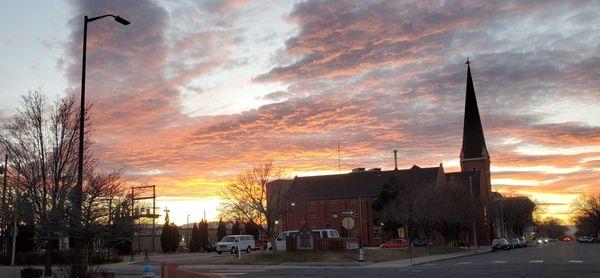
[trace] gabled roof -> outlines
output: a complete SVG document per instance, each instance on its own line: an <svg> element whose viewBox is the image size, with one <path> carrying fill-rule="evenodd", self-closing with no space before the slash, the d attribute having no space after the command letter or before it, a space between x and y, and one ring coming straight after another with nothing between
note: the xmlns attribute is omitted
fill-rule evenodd
<svg viewBox="0 0 600 278"><path fill-rule="evenodd" d="M297 190L297 195L309 200L324 199L347 199L361 197L377 197L381 191L385 183L394 176L398 177L399 182L408 186L435 186L440 167L422 168L414 165L411 169L384 171L373 171L355 172L343 174L318 176L297 177L290 181L292 190Z"/></svg>
<svg viewBox="0 0 600 278"><path fill-rule="evenodd" d="M468 66L466 90L465 109L463 131L463 138L460 159L480 158L484 157L489 159L489 155L487 151L483 130L477 103L474 87L469 64Z"/></svg>

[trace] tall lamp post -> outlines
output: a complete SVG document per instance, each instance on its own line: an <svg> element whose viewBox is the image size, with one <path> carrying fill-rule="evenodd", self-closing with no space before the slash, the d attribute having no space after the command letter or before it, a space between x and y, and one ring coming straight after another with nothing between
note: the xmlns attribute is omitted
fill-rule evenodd
<svg viewBox="0 0 600 278"><path fill-rule="evenodd" d="M81 242L79 234L81 227L81 213L82 191L83 169L84 143L84 125L85 103L85 87L86 65L87 26L91 22L106 17L113 17L115 21L123 25L129 25L130 22L118 16L109 14L91 18L84 16L84 27L82 69L81 101L80 108L79 138L78 161L78 171L77 182L75 190L76 191L74 209L73 221L75 225L74 250L75 248L74 263L72 268L71 277L82 277L81 252Z"/></svg>
<svg viewBox="0 0 600 278"><path fill-rule="evenodd" d="M475 217L476 216L472 215L473 235L474 243L476 251L478 248L478 242L477 238L476 229ZM477 173L469 176L470 193L471 201L472 205L474 201L473 192L473 188L472 179L475 175L476 176L480 174L479 172ZM471 213L474 213L472 209Z"/></svg>

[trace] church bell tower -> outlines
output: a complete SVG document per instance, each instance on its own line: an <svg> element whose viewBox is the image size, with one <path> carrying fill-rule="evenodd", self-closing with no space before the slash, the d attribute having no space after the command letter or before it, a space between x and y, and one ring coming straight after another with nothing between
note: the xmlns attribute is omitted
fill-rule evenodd
<svg viewBox="0 0 600 278"><path fill-rule="evenodd" d="M489 201L491 194L490 161L490 156L486 146L485 139L478 107L470 66L470 62L467 58L467 77L466 90L465 107L463 129L463 138L460 156L460 164L462 172L473 171L480 171L481 197Z"/></svg>

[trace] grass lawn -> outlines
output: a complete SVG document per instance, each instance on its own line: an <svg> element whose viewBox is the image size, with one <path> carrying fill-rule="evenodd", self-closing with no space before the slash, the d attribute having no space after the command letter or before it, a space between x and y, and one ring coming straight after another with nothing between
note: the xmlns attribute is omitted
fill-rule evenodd
<svg viewBox="0 0 600 278"><path fill-rule="evenodd" d="M307 251L285 252L279 252L276 256L267 251L256 251L249 254L242 253L242 259L233 258L221 261L220 264L236 264L267 265L286 263L321 262L356 262L358 257L358 250L351 250L347 251ZM405 259L412 257L416 257L443 254L464 251L463 249L456 248L434 247L430 250L423 248L414 248L410 251L401 249L390 249L370 248L366 249L365 261L378 262Z"/></svg>

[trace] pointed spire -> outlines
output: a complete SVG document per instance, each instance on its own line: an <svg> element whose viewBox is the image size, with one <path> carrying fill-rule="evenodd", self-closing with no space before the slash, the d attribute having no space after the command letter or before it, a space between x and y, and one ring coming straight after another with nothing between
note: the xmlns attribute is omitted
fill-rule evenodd
<svg viewBox="0 0 600 278"><path fill-rule="evenodd" d="M466 65L467 63L467 79L466 90L465 109L463 131L463 139L460 159L478 158L489 158L487 150L477 103L472 77L470 67L471 62L467 57Z"/></svg>

